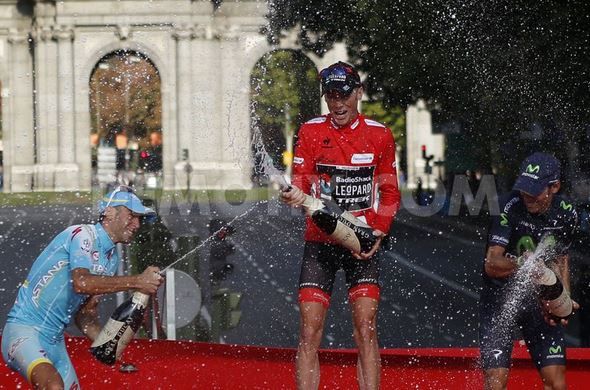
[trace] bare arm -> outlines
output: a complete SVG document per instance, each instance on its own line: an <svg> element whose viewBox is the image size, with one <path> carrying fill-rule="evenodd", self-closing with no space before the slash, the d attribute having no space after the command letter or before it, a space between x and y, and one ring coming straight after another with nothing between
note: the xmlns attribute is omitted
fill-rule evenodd
<svg viewBox="0 0 590 390"><path fill-rule="evenodd" d="M163 281L163 277L158 274L159 268L150 266L141 274L129 276L111 276L95 275L91 274L89 270L84 268L77 268L72 271L72 279L74 291L79 294L96 295L131 290L138 290L149 295L154 294Z"/></svg>
<svg viewBox="0 0 590 390"><path fill-rule="evenodd" d="M498 245L493 245L488 248L485 261L485 271L488 276L495 278L506 278L513 274L518 268L515 262L511 259L505 256L505 248Z"/></svg>
<svg viewBox="0 0 590 390"><path fill-rule="evenodd" d="M76 313L75 320L77 326L82 332L84 334L93 341L94 341L100 332L101 327L98 320L98 313L97 309L99 301L99 296L90 296L86 301L81 307L79 311Z"/></svg>
<svg viewBox="0 0 590 390"><path fill-rule="evenodd" d="M556 258L555 262L552 266L553 271L557 274L561 281L566 291L570 292L570 283L569 260L569 255L565 254ZM546 313L545 314L545 320L551 325L557 325L557 322ZM558 322L563 326L567 326L569 320L565 319L562 319ZM574 311L579 309L579 304L573 300L572 301Z"/></svg>
<svg viewBox="0 0 590 390"><path fill-rule="evenodd" d="M569 260L569 256L567 253L566 255L558 256L555 260L554 266L552 268L558 275L565 289L569 292L570 290L570 283Z"/></svg>

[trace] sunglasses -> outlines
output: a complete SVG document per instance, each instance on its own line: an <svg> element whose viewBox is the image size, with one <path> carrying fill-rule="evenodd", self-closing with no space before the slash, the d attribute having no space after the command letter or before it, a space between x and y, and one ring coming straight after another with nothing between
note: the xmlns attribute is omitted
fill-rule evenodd
<svg viewBox="0 0 590 390"><path fill-rule="evenodd" d="M319 75L321 80L325 80L330 74L349 75L353 76L354 79L360 82L360 78L357 72L352 66L342 62L339 62L328 67L320 71Z"/></svg>

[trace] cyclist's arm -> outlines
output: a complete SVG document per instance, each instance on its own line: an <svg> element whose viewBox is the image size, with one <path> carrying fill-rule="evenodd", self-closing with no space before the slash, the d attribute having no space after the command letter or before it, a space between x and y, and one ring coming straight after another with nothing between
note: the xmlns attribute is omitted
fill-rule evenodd
<svg viewBox="0 0 590 390"><path fill-rule="evenodd" d="M94 341L100 332L101 328L100 324L98 320L98 311L97 311L99 300L99 296L90 296L86 301L81 307L75 317L75 321L77 326L82 332L85 335L93 341Z"/></svg>
<svg viewBox="0 0 590 390"><path fill-rule="evenodd" d="M129 276L113 276L97 275L91 274L89 270L85 268L75 268L72 272L72 278L74 291L79 294L92 295L97 295L122 291L133 290L138 290L149 295L156 292L163 279L158 273L159 267L150 266L141 274Z"/></svg>
<svg viewBox="0 0 590 390"><path fill-rule="evenodd" d="M505 278L510 276L517 270L517 266L515 262L509 258L505 256L505 248L499 245L490 245L488 248L484 265L486 274L490 277L495 278Z"/></svg>

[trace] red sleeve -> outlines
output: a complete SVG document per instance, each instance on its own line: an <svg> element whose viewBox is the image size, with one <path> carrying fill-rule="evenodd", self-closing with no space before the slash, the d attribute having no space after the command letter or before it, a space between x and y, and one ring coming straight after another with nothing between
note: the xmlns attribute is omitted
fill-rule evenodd
<svg viewBox="0 0 590 390"><path fill-rule="evenodd" d="M312 178L315 173L315 165L312 141L314 136L309 132L313 130L304 124L300 129L298 135L298 140L295 146L293 163L292 178L292 184L293 184L303 190L306 194L310 194L312 182Z"/></svg>
<svg viewBox="0 0 590 390"><path fill-rule="evenodd" d="M395 155L395 144L392 132L387 127L386 133L383 139L383 148L376 171L376 178L379 194L379 202L377 210L377 214L373 228L380 230L388 234L392 222L400 206L400 194L398 186Z"/></svg>

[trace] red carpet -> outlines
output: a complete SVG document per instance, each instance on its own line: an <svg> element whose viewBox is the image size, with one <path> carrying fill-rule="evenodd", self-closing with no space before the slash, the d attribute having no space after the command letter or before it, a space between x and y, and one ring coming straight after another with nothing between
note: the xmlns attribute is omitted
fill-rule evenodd
<svg viewBox="0 0 590 390"><path fill-rule="evenodd" d="M89 342L85 338L68 338L68 348L77 372L82 389L131 389L135 390L170 389L180 390L185 389L294 389L294 349L285 349L168 341L134 340L124 353L124 361L133 363L139 370L133 373L119 373L120 364L110 368L98 362L88 352ZM476 348L450 349L390 349L382 351L382 389L482 389L482 375L477 365L478 352ZM323 350L320 355L321 365L321 389L356 389L356 352L351 350ZM514 360L509 386L516 389L543 389L538 375L525 348L516 347L513 354ZM568 349L568 384L570 389L588 388L590 381L590 349ZM29 388L22 379L6 367L3 361L0 365L0 389Z"/></svg>

